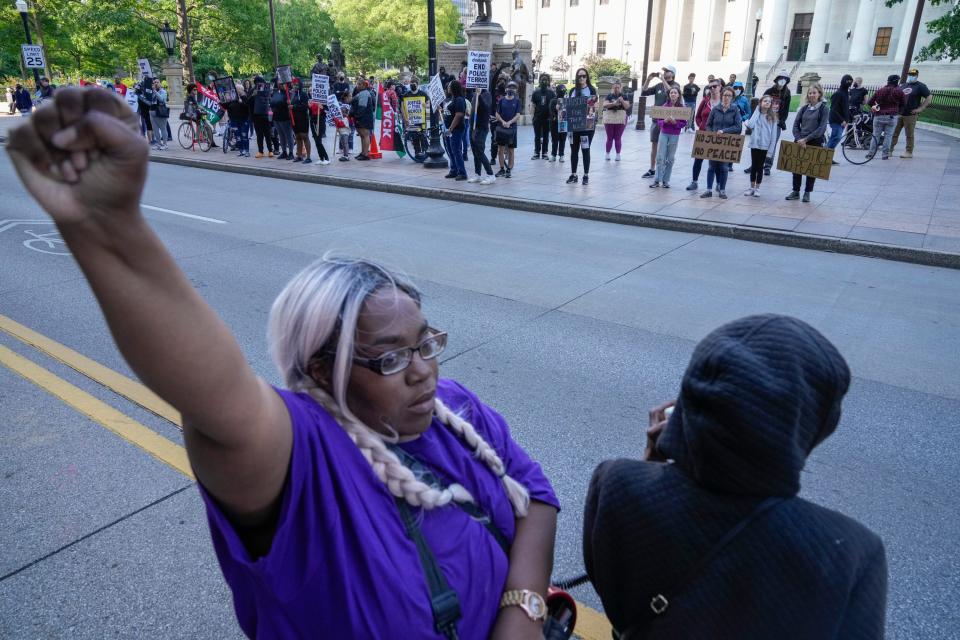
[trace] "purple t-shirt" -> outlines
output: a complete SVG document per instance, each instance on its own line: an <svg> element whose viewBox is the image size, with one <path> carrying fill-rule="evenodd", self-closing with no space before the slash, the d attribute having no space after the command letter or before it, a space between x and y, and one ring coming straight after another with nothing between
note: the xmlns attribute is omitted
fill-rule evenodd
<svg viewBox="0 0 960 640"><path fill-rule="evenodd" d="M268 555L252 561L230 521L215 500L201 487L213 541L224 576L233 593L235 609L241 629L251 638L347 638L402 637L406 639L442 639L434 629L428 586L414 545L407 537L395 501L342 428L310 396L277 389L291 416L293 439L291 460L272 546ZM422 531L450 586L457 592L463 616L457 625L461 639L486 638L493 627L508 571L508 559L490 532L455 505L428 511L412 510L421 520ZM435 419L429 429L416 440L401 445L447 482L460 482L512 543L516 531L513 510L500 481L447 426ZM559 508L558 500L540 467L512 440L505 420L457 382L440 379L437 396L454 411L459 411L500 455L512 477L528 488L531 498Z"/></svg>

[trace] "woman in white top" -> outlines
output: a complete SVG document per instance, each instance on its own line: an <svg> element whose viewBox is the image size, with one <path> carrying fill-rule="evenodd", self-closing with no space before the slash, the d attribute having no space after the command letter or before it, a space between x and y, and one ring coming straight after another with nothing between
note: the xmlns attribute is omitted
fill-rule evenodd
<svg viewBox="0 0 960 640"><path fill-rule="evenodd" d="M764 95L746 125L751 132L750 143L751 156L750 177L750 187L743 195L759 197L759 187L762 181L764 161L768 153L772 154L777 143L778 116L773 106L772 96Z"/></svg>

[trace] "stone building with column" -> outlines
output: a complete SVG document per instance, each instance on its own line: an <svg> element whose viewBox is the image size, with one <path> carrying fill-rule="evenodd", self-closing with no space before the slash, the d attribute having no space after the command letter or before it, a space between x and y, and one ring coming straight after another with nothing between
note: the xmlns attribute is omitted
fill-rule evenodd
<svg viewBox="0 0 960 640"><path fill-rule="evenodd" d="M725 78L733 72L745 81L756 34L757 44L755 71L762 85L769 84L778 69L792 71L794 81L806 73L815 73L828 82L837 82L843 73L862 76L867 84L882 84L890 73L900 73L918 0L906 0L888 8L883 0L653 0L649 69L654 70L668 64L676 66L682 81L692 71L702 79L711 73ZM507 30L505 42L524 40L533 42L533 55L542 54L542 69L549 71L553 59L561 57L574 69L585 55L596 53L629 63L636 75L642 68L647 6L646 0L493 0L493 18ZM930 62L912 64L920 69L923 81L935 88L960 87L960 63ZM924 25L952 9L948 3L934 6L926 2L914 53L932 40Z"/></svg>

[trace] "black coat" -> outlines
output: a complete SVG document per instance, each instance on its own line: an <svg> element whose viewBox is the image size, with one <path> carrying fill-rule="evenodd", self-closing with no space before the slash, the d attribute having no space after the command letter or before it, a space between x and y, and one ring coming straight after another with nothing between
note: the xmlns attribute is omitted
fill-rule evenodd
<svg viewBox="0 0 960 640"><path fill-rule="evenodd" d="M588 494L584 522L584 553L587 570L614 628L635 638L691 639L861 640L883 638L887 574L883 543L874 533L850 518L797 497L801 470L810 451L833 431L840 418L840 404L851 379L847 365L832 344L805 323L781 316L757 316L736 321L715 331L698 345L685 376L676 408L658 442L658 451L673 463L645 462L624 459L605 462L595 471ZM679 583L702 562L716 543L771 495L784 500L752 522L682 588ZM660 617L642 618L654 595L666 594L670 605Z"/></svg>
<svg viewBox="0 0 960 640"><path fill-rule="evenodd" d="M830 106L829 123L838 125L849 121L850 117L850 96L848 90L842 86L831 95Z"/></svg>

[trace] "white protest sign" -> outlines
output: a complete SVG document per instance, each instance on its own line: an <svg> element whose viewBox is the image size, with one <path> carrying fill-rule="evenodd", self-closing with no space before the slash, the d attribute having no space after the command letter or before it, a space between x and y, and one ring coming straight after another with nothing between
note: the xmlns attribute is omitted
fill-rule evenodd
<svg viewBox="0 0 960 640"><path fill-rule="evenodd" d="M468 62L466 80L466 88L485 88L489 85L491 53L483 51L468 51Z"/></svg>
<svg viewBox="0 0 960 640"><path fill-rule="evenodd" d="M312 74L311 95L312 99L326 104L329 93L329 78L327 75L317 74Z"/></svg>
<svg viewBox="0 0 960 640"><path fill-rule="evenodd" d="M130 88L127 92L124 98L127 104L132 110L134 113L138 113L138 100L137 95L133 88Z"/></svg>
<svg viewBox="0 0 960 640"><path fill-rule="evenodd" d="M22 44L22 51L25 67L32 69L41 69L45 67L45 61L42 46L40 45L36 45Z"/></svg>
<svg viewBox="0 0 960 640"><path fill-rule="evenodd" d="M432 77L427 88L432 109L437 110L441 108L445 101L445 93L439 74Z"/></svg>
<svg viewBox="0 0 960 640"><path fill-rule="evenodd" d="M148 59L138 59L138 64L140 72L141 79L148 76L153 77L152 69L150 63Z"/></svg>
<svg viewBox="0 0 960 640"><path fill-rule="evenodd" d="M328 126L336 126L335 117L342 120L343 119L342 108L334 94L329 94L327 99L326 122Z"/></svg>

